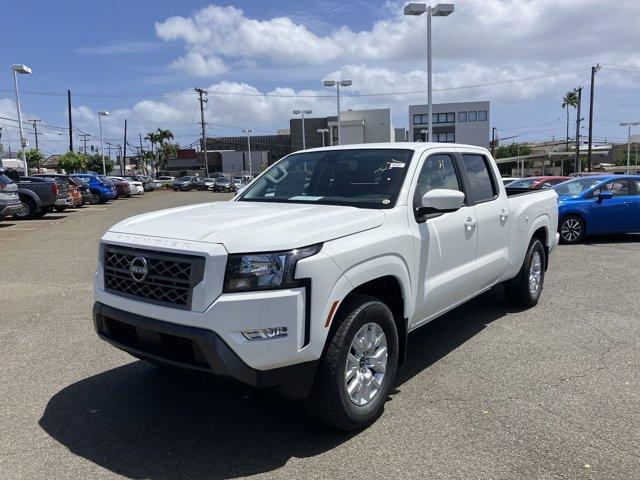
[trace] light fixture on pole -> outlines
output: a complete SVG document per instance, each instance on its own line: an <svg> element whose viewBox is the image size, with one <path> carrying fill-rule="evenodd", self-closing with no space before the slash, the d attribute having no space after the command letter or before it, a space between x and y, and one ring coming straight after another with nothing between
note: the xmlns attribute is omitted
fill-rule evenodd
<svg viewBox="0 0 640 480"><path fill-rule="evenodd" d="M437 4L434 8L423 3L408 3L404 9L404 14L410 16L419 16L426 12L427 16L427 66L428 74L427 78L428 88L428 134L427 141L432 141L432 126L433 122L432 115L432 52L431 29L431 16L447 16L454 12L454 4Z"/></svg>
<svg viewBox="0 0 640 480"><path fill-rule="evenodd" d="M630 173L630 159L631 131L631 127L640 125L640 122L622 122L621 121L620 126L627 126L628 128L628 133L627 156L627 163L626 174L629 175Z"/></svg>
<svg viewBox="0 0 640 480"><path fill-rule="evenodd" d="M305 127L305 114L311 114L312 110L308 109L304 110L305 109L293 109L293 114L297 115L301 115L302 125L302 149L305 150L306 148Z"/></svg>
<svg viewBox="0 0 640 480"><path fill-rule="evenodd" d="M317 133L320 133L322 136L322 146L325 147L325 133L329 133L329 129L327 128L321 128L317 129Z"/></svg>
<svg viewBox="0 0 640 480"><path fill-rule="evenodd" d="M106 166L104 152L104 147L102 127L101 118L104 116L108 116L109 112L105 110L102 110L98 112L99 124L100 138L101 152L103 171L103 175L107 176L106 175Z"/></svg>
<svg viewBox="0 0 640 480"><path fill-rule="evenodd" d="M32 72L31 68L23 64L13 64L11 68L13 75L15 95L19 129L21 152L24 170L25 171L24 175L27 176L29 175L25 149L27 145L23 132L20 103L19 98L19 92L17 78L17 74L31 74Z"/></svg>
<svg viewBox="0 0 640 480"><path fill-rule="evenodd" d="M337 92L337 126L338 130L337 141L337 145L341 145L341 124L340 101L340 87L352 86L352 80L324 80L324 86L331 87L336 86Z"/></svg>
<svg viewBox="0 0 640 480"><path fill-rule="evenodd" d="M250 139L250 135L253 131L253 129L242 129L243 133L245 133L247 138L248 156L249 175L252 176L252 167L251 150Z"/></svg>

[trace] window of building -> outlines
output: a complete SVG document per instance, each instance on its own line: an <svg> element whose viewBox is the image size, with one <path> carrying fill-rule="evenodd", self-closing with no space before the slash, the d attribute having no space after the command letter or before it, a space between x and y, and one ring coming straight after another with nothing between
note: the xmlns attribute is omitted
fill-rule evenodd
<svg viewBox="0 0 640 480"><path fill-rule="evenodd" d="M492 175L491 175L488 163L484 156L476 154L462 154L463 164L469 180L471 197L476 202L483 202L493 199L497 194L497 189Z"/></svg>
<svg viewBox="0 0 640 480"><path fill-rule="evenodd" d="M446 134L446 142L455 142L455 132L449 132L447 133Z"/></svg>
<svg viewBox="0 0 640 480"><path fill-rule="evenodd" d="M431 156L426 159L420 172L416 185L416 189L414 197L414 208L420 207L423 195L433 189L451 189L461 191L460 184L456 172L453 159L449 154L437 154Z"/></svg>
<svg viewBox="0 0 640 480"><path fill-rule="evenodd" d="M422 124L422 115L413 115L413 123L416 124Z"/></svg>
<svg viewBox="0 0 640 480"><path fill-rule="evenodd" d="M455 113L447 113L446 116L446 122L449 123L454 123L455 121Z"/></svg>
<svg viewBox="0 0 640 480"><path fill-rule="evenodd" d="M463 112L459 112L458 115L458 122L467 122L467 112L465 111Z"/></svg>
<svg viewBox="0 0 640 480"><path fill-rule="evenodd" d="M477 120L477 111L469 111L468 114L468 121L471 122L476 122Z"/></svg>
<svg viewBox="0 0 640 480"><path fill-rule="evenodd" d="M487 121L487 111L478 111L478 121Z"/></svg>
<svg viewBox="0 0 640 480"><path fill-rule="evenodd" d="M338 143L338 130L337 126L332 126L331 129L331 140L332 138L331 144L333 145L337 145Z"/></svg>

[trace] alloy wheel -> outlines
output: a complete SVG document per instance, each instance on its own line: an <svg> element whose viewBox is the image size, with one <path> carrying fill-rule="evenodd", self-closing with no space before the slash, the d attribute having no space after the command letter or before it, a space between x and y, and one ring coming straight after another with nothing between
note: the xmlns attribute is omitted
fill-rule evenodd
<svg viewBox="0 0 640 480"><path fill-rule="evenodd" d="M561 232L562 237L565 241L569 242L573 242L577 240L580 236L582 232L582 225L577 219L573 218L568 218L562 223Z"/></svg>
<svg viewBox="0 0 640 480"><path fill-rule="evenodd" d="M376 323L368 323L361 327L352 340L347 356L345 368L345 385L347 393L352 403L359 406L364 406L374 399L382 386L386 369L388 356L387 339L381 326Z"/></svg>
<svg viewBox="0 0 640 480"><path fill-rule="evenodd" d="M532 254L529 275L529 288L531 295L535 295L537 292L540 286L542 274L542 258L540 252L536 250Z"/></svg>

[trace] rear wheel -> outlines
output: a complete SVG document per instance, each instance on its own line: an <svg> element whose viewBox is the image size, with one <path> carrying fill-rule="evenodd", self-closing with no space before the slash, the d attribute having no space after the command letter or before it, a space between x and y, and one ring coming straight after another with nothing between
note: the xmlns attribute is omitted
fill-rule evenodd
<svg viewBox="0 0 640 480"><path fill-rule="evenodd" d="M393 316L388 306L376 298L368 295L356 295L341 308L341 312L335 320L338 326L330 339L326 351L321 359L314 385L305 405L309 414L326 424L339 429L350 431L363 428L374 422L381 414L390 388L394 381L398 359L398 336Z"/></svg>
<svg viewBox="0 0 640 480"><path fill-rule="evenodd" d="M576 215L569 215L561 219L559 226L560 239L562 243L569 244L575 244L580 242L583 240L585 233L585 223L583 219Z"/></svg>
<svg viewBox="0 0 640 480"><path fill-rule="evenodd" d="M509 300L515 305L521 307L530 307L535 306L538 302L543 288L546 265L546 253L543 244L535 237L531 242L528 249L522 266L518 274L515 278L504 285L505 293Z"/></svg>
<svg viewBox="0 0 640 480"><path fill-rule="evenodd" d="M31 219L35 218L38 212L37 205L32 199L27 197L28 198L20 198L22 204L21 209L12 216L18 220Z"/></svg>

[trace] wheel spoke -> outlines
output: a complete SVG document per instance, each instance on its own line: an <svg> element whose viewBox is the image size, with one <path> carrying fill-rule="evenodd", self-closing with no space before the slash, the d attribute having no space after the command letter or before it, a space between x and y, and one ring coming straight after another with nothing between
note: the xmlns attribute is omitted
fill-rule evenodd
<svg viewBox="0 0 640 480"><path fill-rule="evenodd" d="M360 406L365 405L375 398L383 383L388 359L388 350L386 337L383 329L379 324L372 322L362 326L353 337L345 364L345 375L344 380L347 393L353 403Z"/></svg>

